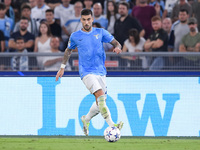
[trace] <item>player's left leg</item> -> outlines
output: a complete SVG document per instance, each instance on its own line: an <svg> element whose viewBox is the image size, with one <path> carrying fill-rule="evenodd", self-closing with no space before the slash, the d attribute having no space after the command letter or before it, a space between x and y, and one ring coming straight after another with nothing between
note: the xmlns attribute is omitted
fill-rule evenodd
<svg viewBox="0 0 200 150"><path fill-rule="evenodd" d="M101 116L105 117L107 115L106 119L105 119L109 126L114 126L118 128L120 130L121 130L123 126L123 122L121 120L118 124L114 124L113 120L112 122L111 114L109 110L109 109L106 104L107 92L106 77L104 76L100 76L97 78L99 78L98 80L100 85L101 85L103 93L102 93L99 91L100 92L99 95L96 93L96 100L98 104L101 114L105 114ZM100 103L97 101L101 100L101 102ZM104 106L100 106L100 104L102 105ZM105 96L102 96L103 95Z"/></svg>
<svg viewBox="0 0 200 150"><path fill-rule="evenodd" d="M102 89L99 90L94 93L94 94L98 104L99 108L99 110L102 116L108 124L110 126L114 126L114 123L111 117L111 115L109 109L106 104L106 97Z"/></svg>

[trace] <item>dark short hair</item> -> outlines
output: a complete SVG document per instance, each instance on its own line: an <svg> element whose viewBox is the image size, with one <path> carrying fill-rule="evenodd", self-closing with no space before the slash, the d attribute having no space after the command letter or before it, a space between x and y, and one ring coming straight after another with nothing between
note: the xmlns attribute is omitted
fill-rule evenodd
<svg viewBox="0 0 200 150"><path fill-rule="evenodd" d="M27 9L31 10L31 7L28 5L26 4L21 7L21 11L25 10L23 9Z"/></svg>
<svg viewBox="0 0 200 150"><path fill-rule="evenodd" d="M0 5L0 10L5 10L6 8L5 4L1 2Z"/></svg>
<svg viewBox="0 0 200 150"><path fill-rule="evenodd" d="M180 8L179 13L182 12L186 12L186 14L190 14L189 13L187 9L181 9Z"/></svg>
<svg viewBox="0 0 200 150"><path fill-rule="evenodd" d="M91 10L89 9L83 9L81 12L81 16L84 15L91 15L92 17L93 14Z"/></svg>
<svg viewBox="0 0 200 150"><path fill-rule="evenodd" d="M93 22L92 26L93 25L94 27L94 25L98 28L102 28L101 24L97 22Z"/></svg>
<svg viewBox="0 0 200 150"><path fill-rule="evenodd" d="M15 37L15 42L17 42L19 40L23 40L25 42L24 38L20 36L16 38Z"/></svg>
<svg viewBox="0 0 200 150"><path fill-rule="evenodd" d="M23 16L19 19L21 20L25 20L29 21L30 20L26 17Z"/></svg>
<svg viewBox="0 0 200 150"><path fill-rule="evenodd" d="M125 2L126 1L122 1L118 3L120 4L117 6L122 5L127 6L125 7L129 10L130 7L129 3Z"/></svg>
<svg viewBox="0 0 200 150"><path fill-rule="evenodd" d="M52 9L47 9L45 12L45 13L50 12L52 12L54 15L54 10Z"/></svg>

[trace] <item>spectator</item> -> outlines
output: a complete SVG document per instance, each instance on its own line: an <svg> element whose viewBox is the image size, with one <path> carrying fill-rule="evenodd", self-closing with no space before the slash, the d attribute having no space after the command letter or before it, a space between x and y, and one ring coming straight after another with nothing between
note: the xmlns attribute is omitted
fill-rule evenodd
<svg viewBox="0 0 200 150"><path fill-rule="evenodd" d="M165 30L167 32L168 36L168 51L171 51L172 47L171 47L169 42L171 30L172 24L172 22L170 18L164 18L162 21L162 26L163 30Z"/></svg>
<svg viewBox="0 0 200 150"><path fill-rule="evenodd" d="M24 45L28 52L33 52L34 38L35 40L33 33L32 35L29 31L28 33L27 27L28 29L28 18L22 17L20 20L20 30L16 32L14 32L11 36L9 40L9 46L10 52L12 52L16 50L17 49L15 41L16 38L17 40L17 37L21 37L24 38L25 45Z"/></svg>
<svg viewBox="0 0 200 150"><path fill-rule="evenodd" d="M29 0L30 7L33 8L37 6L37 0Z"/></svg>
<svg viewBox="0 0 200 150"><path fill-rule="evenodd" d="M61 27L67 22L69 17L73 14L74 14L74 5L70 4L70 1L72 0L62 0L62 4L58 6L56 6L54 11L55 15L56 22L60 24L61 26Z"/></svg>
<svg viewBox="0 0 200 150"><path fill-rule="evenodd" d="M122 51L125 52L129 52L133 53L138 52L143 52L143 50L144 44L146 40L142 37L139 37L139 34L137 30L133 28L129 30L129 38L125 40ZM147 67L147 62L146 58L142 56L143 57L127 56L126 56L121 57L125 59L128 60L128 66L131 66L131 70L133 67L138 69L142 67L144 69L148 68Z"/></svg>
<svg viewBox="0 0 200 150"><path fill-rule="evenodd" d="M91 9L93 12L92 4L93 6L93 0L83 0L85 10L86 9Z"/></svg>
<svg viewBox="0 0 200 150"><path fill-rule="evenodd" d="M116 20L119 19L120 15L116 12L118 12L117 10L117 6L114 0L109 0L107 3L106 17L108 21L108 26L107 30L112 34L114 35L114 25Z"/></svg>
<svg viewBox="0 0 200 150"><path fill-rule="evenodd" d="M11 63L11 67L13 71L18 71L16 70L24 71L28 71L29 69L29 61L28 56L14 56L13 58L12 56ZM25 47L25 45L24 38L22 37L18 37L15 39L16 47L16 51L20 53L27 53L27 51Z"/></svg>
<svg viewBox="0 0 200 150"><path fill-rule="evenodd" d="M157 16L154 16L152 19L152 26L154 31L150 36L148 40L146 41L144 45L145 51L150 52L150 51L155 52L167 52L168 50L167 51L168 40L168 36L166 32L162 29L162 25L161 18ZM164 65L165 65L165 61L163 57L159 56L151 59L149 57L149 61L150 65L149 70L159 70L163 69Z"/></svg>
<svg viewBox="0 0 200 150"><path fill-rule="evenodd" d="M52 35L55 36L59 37L60 41L61 39L61 29L60 25L55 22L54 17L54 11L51 9L47 9L45 12L46 21L50 28L51 32Z"/></svg>
<svg viewBox="0 0 200 150"><path fill-rule="evenodd" d="M36 38L35 43L34 52L39 52L41 53L50 52L51 46L50 48L50 44L51 36L52 36L51 31L49 26L46 22L42 21L44 22L41 22L39 29L39 36ZM43 69L43 60L44 58L40 56L38 56L37 59L37 63L39 68L42 69Z"/></svg>
<svg viewBox="0 0 200 150"><path fill-rule="evenodd" d="M169 39L171 31L172 23L171 18L164 18L162 21L162 28L167 32L168 36Z"/></svg>
<svg viewBox="0 0 200 150"><path fill-rule="evenodd" d="M193 18L193 17L189 19L188 23L190 31L190 32L183 37L181 43L179 47L179 52L200 52L200 33L198 33L196 29L197 27L197 22L196 18ZM199 69L200 63L200 59L197 57L185 57L178 63L178 67L181 67L182 69L186 67L186 69L192 70L195 69Z"/></svg>
<svg viewBox="0 0 200 150"><path fill-rule="evenodd" d="M13 8L15 15L15 22L16 22L19 21L21 16L20 17L21 8L23 5L28 4L29 0L11 0L11 5ZM16 20L17 18L17 21Z"/></svg>
<svg viewBox="0 0 200 150"><path fill-rule="evenodd" d="M149 2L147 3L151 6L154 6L157 13L157 16L158 14L161 18L162 16L165 8L165 4L163 0L148 0Z"/></svg>
<svg viewBox="0 0 200 150"><path fill-rule="evenodd" d="M58 68L59 68L63 58L61 57L63 56L51 56L47 57L44 57L43 62L44 70L47 71L56 71L57 69ZM57 37L52 37L50 43L51 49L50 53L60 53L59 46L59 38ZM71 71L71 67L67 61L67 64L65 70L70 71Z"/></svg>
<svg viewBox="0 0 200 150"><path fill-rule="evenodd" d="M37 21L40 22L43 20L45 20L45 12L48 8L49 10L49 6L46 5L44 1L45 0L36 0L37 4L37 6L35 6L35 7L31 9L31 17Z"/></svg>
<svg viewBox="0 0 200 150"><path fill-rule="evenodd" d="M147 39L152 32L153 30L151 24L151 18L156 15L156 11L154 7L147 4L147 0L139 0L139 2L138 6L135 6L132 11L132 16L139 20L139 21L144 29L145 31L145 39Z"/></svg>
<svg viewBox="0 0 200 150"><path fill-rule="evenodd" d="M63 31L64 29L65 35L66 33L69 37L73 32L80 30L82 27L82 23L80 22L81 14L81 10L83 9L83 5L81 1L78 1L74 4L75 14L71 15L73 16L70 16L69 20L65 23L64 27Z"/></svg>
<svg viewBox="0 0 200 150"><path fill-rule="evenodd" d="M163 18L163 19L167 17L171 17L171 15L173 8L178 1L179 0L166 0L165 3L165 7L162 18Z"/></svg>
<svg viewBox="0 0 200 150"><path fill-rule="evenodd" d="M101 3L95 3L93 6L94 18L94 22L96 22L100 23L103 28L107 29L108 25L108 21L104 15L102 15L102 11L103 11Z"/></svg>
<svg viewBox="0 0 200 150"><path fill-rule="evenodd" d="M188 0L179 0L179 2L174 5L176 6L174 6L172 11L171 18L173 23L178 20L179 12L182 8L183 9L187 10L188 13L191 18L192 14L192 9L191 5L186 1Z"/></svg>
<svg viewBox="0 0 200 150"><path fill-rule="evenodd" d="M179 47L181 40L185 34L189 33L189 27L187 23L188 17L189 19L188 11L185 9L181 9L179 13L179 20L175 22L172 26L172 27L170 35L169 43L171 47L172 47L174 48L170 50L173 51L177 52L179 51Z"/></svg>
<svg viewBox="0 0 200 150"><path fill-rule="evenodd" d="M37 35L38 37L38 31L39 23L36 22L36 20L31 18L31 7L28 5L26 4L22 6L21 11L21 17L24 17L28 18L28 26L27 30L36 37ZM16 32L20 30L20 21L16 23L14 28L13 32Z"/></svg>
<svg viewBox="0 0 200 150"><path fill-rule="evenodd" d="M4 34L0 29L0 52L4 52L5 50L5 39Z"/></svg>
<svg viewBox="0 0 200 150"><path fill-rule="evenodd" d="M70 1L72 0L62 0L62 4L58 6L55 7L54 12L54 16L56 20L57 23L60 24L60 25L62 29L62 38L64 43L67 43L69 37L65 34L64 29L63 31L65 23L70 19L68 18L74 14L74 5L70 4Z"/></svg>
<svg viewBox="0 0 200 150"><path fill-rule="evenodd" d="M200 6L200 0L198 0L192 4L193 16L197 19L198 23L198 29L200 32L200 8L199 10Z"/></svg>
<svg viewBox="0 0 200 150"><path fill-rule="evenodd" d="M4 33L5 41L5 45L6 47L4 48L8 49L8 43L10 36L10 35L13 30L14 24L13 20L5 15L6 11L6 7L4 3L0 3L0 30Z"/></svg>
<svg viewBox="0 0 200 150"><path fill-rule="evenodd" d="M45 0L45 2L50 8L54 10L55 7L60 5L62 2L61 0Z"/></svg>
<svg viewBox="0 0 200 150"><path fill-rule="evenodd" d="M14 23L15 21L15 13L13 7L11 5L12 0L4 0L4 3L6 7L6 16L12 19L13 21Z"/></svg>
<svg viewBox="0 0 200 150"><path fill-rule="evenodd" d="M162 22L162 26L163 30L167 32L168 36L168 51L172 51L173 47L174 46L170 46L170 38L172 23L171 18L167 17L163 19ZM166 65L164 66L174 66L174 62L172 61L174 61L174 57L168 57L166 60Z"/></svg>
<svg viewBox="0 0 200 150"><path fill-rule="evenodd" d="M129 5L127 2L120 2L119 4L118 11L119 15L120 13L120 18L115 22L114 29L114 33L116 34L114 34L117 41L119 41L120 44L123 45L125 40L128 39L128 31L133 28L137 29L139 32L140 37L143 37L145 33L144 29L142 27L136 19L131 17L128 15Z"/></svg>

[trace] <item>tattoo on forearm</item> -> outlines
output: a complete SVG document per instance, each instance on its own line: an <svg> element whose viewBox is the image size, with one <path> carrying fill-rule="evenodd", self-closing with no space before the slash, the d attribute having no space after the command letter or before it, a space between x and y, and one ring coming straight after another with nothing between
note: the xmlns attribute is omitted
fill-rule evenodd
<svg viewBox="0 0 200 150"><path fill-rule="evenodd" d="M65 51L63 59L62 64L66 64L69 59L71 55L72 50L68 48L65 50Z"/></svg>
<svg viewBox="0 0 200 150"><path fill-rule="evenodd" d="M114 48L118 47L120 50L122 48L121 44L115 39L111 41L113 42L109 43L111 44L115 47Z"/></svg>

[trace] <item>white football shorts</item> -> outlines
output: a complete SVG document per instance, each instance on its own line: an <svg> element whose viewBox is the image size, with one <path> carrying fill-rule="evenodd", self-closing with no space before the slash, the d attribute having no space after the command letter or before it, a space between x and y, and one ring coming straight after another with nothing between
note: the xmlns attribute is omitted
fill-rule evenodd
<svg viewBox="0 0 200 150"><path fill-rule="evenodd" d="M102 89L105 94L107 94L107 88L106 81L106 77L105 75L103 76L91 74L87 74L89 75L84 76L82 80L86 87L90 92L92 94L97 91L97 90Z"/></svg>

